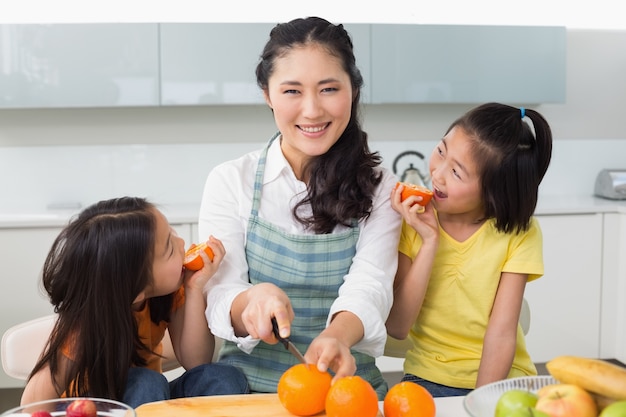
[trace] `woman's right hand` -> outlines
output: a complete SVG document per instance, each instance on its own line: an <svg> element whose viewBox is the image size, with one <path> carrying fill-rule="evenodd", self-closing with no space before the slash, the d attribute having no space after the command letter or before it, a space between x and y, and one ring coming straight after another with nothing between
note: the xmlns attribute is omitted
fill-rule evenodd
<svg viewBox="0 0 626 417"><path fill-rule="evenodd" d="M290 325L294 318L294 313L289 299L286 293L276 285L269 283L261 283L252 286L236 298L235 303L242 303L240 319L239 323L233 315L233 322L236 334L241 337L249 334L252 338L264 340L267 343L274 344L279 342L273 333L271 319L275 316L281 336L286 337L290 336Z"/></svg>

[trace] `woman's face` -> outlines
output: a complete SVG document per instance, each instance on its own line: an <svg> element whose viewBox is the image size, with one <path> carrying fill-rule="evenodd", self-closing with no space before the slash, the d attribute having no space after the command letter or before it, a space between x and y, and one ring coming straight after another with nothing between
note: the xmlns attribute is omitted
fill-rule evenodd
<svg viewBox="0 0 626 417"><path fill-rule="evenodd" d="M297 177L301 179L302 166L309 158L326 153L337 141L345 129L350 119L353 94L350 77L342 67L340 59L330 54L321 46L315 44L295 47L274 61L274 70L268 81L268 87L264 93L266 101L273 111L276 124L282 135L281 147L284 155L292 167Z"/></svg>
<svg viewBox="0 0 626 417"><path fill-rule="evenodd" d="M463 129L454 126L434 149L429 161L429 166L434 194L433 199L435 207L440 214L462 214L467 215L469 221L481 219L485 215L481 198L481 181L478 169L473 159L471 139Z"/></svg>
<svg viewBox="0 0 626 417"><path fill-rule="evenodd" d="M185 250L185 244L183 239L179 237L171 227L164 215L159 210L155 210L156 225L153 267L153 280L146 292L147 297L153 297L169 294L177 290L183 284L183 265Z"/></svg>

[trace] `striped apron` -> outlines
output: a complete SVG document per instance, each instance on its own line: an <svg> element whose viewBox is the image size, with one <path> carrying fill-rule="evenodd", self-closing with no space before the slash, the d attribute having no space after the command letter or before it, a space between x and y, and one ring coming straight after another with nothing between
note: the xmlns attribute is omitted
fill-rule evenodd
<svg viewBox="0 0 626 417"><path fill-rule="evenodd" d="M249 279L252 284L268 282L280 287L289 296L295 315L291 328L291 339L303 354L313 339L324 330L331 306L336 298L344 277L349 271L355 253L359 232L358 223L354 220L354 226L348 230L337 234L301 235L287 233L258 216L267 151L275 136L261 154L256 174L252 207L247 233L246 254L249 270ZM297 363L296 358L279 343L271 345L261 341L249 355L237 348L235 343L226 340L220 353L220 361L239 367L246 375L252 392L276 392L278 381L285 370ZM370 382L381 400L387 390L387 385L371 356L352 351L357 363L357 374Z"/></svg>

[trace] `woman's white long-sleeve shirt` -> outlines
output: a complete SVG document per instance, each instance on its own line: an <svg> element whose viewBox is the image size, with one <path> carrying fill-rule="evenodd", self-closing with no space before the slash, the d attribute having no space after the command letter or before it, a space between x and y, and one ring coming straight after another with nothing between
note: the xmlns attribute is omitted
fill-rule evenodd
<svg viewBox="0 0 626 417"><path fill-rule="evenodd" d="M245 254L246 232L252 204L253 189L258 161L262 151L258 150L245 155L238 159L223 163L213 169L208 176L203 193L199 217L199 241L207 240L210 234L221 240L226 250L226 255L216 274L210 279L206 287L208 306L206 312L209 327L216 336L235 342L243 351L250 352L259 341L250 337L240 338L235 336L230 317L231 305L237 295L251 286L248 277L248 268ZM386 338L385 322L393 301L393 282L397 266L398 246L401 218L391 207L390 194L398 178L382 166L383 178L374 195L372 214L359 223L360 231L355 257L329 313L327 325L334 314L341 311L350 311L360 319L364 328L364 338L352 348L375 357L382 355ZM263 184L259 216L293 234L311 234L293 216L291 208L306 195L306 184L297 179L282 153L279 140L274 140L268 152ZM345 230L341 225L334 232Z"/></svg>

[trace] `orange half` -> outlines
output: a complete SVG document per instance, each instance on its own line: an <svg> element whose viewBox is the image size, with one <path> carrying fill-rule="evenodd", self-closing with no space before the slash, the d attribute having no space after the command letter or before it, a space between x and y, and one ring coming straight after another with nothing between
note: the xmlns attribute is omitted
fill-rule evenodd
<svg viewBox="0 0 626 417"><path fill-rule="evenodd" d="M204 262L199 252L204 251L212 262L214 254L210 247L205 243L200 244L192 247L185 252L185 257L183 266L187 269L195 271L202 269L204 265Z"/></svg>
<svg viewBox="0 0 626 417"><path fill-rule="evenodd" d="M433 192L427 188L423 186L407 183L401 182L396 183L396 188L401 185L405 186L404 187L401 193L401 200L403 201L410 196L421 196L422 200L416 204L418 204L422 206L426 206L430 201L433 196Z"/></svg>

